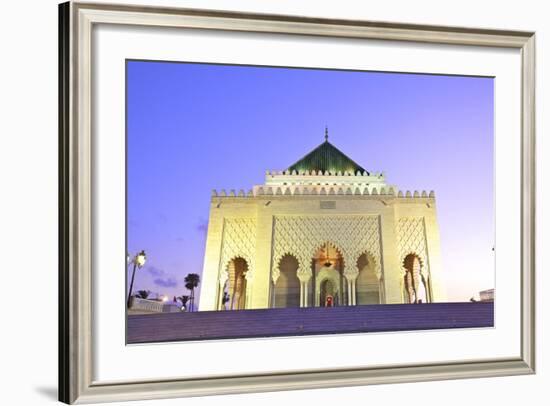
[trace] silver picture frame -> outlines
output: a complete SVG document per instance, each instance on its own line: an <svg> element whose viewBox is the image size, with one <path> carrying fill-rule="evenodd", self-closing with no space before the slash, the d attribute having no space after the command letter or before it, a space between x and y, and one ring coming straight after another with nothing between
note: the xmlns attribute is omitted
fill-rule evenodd
<svg viewBox="0 0 550 406"><path fill-rule="evenodd" d="M68 404L271 391L481 377L533 374L535 370L535 60L535 33L528 32L329 19L205 10L69 2L59 5L59 300L59 400ZM92 79L92 28L98 24L166 27L248 32L275 33L360 39L369 39L512 48L521 51L521 349L519 357L484 361L464 360L460 362L360 368L345 368L245 375L218 376L205 378L135 381L109 383L95 382L93 378L92 303L92 226L94 218L92 211Z"/></svg>

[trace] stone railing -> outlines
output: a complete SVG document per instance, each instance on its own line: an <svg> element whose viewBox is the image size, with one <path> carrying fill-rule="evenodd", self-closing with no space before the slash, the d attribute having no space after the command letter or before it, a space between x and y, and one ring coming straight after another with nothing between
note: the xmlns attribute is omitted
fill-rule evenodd
<svg viewBox="0 0 550 406"><path fill-rule="evenodd" d="M177 312L181 310L176 305L159 301L139 298L133 296L130 308L133 310L148 311L150 312L163 313Z"/></svg>

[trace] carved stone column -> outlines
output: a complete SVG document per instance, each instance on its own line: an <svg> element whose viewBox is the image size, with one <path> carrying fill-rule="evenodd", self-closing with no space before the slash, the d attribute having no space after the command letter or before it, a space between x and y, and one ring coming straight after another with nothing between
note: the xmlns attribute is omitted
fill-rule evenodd
<svg viewBox="0 0 550 406"><path fill-rule="evenodd" d="M383 278L383 274L381 268L381 267L377 261L375 264L375 275L378 281L379 295L379 304L384 304L386 303L385 298L385 286Z"/></svg>
<svg viewBox="0 0 550 406"><path fill-rule="evenodd" d="M297 272L298 279L300 280L300 307L308 307L308 284L310 280L312 275L310 270L299 268Z"/></svg>
<svg viewBox="0 0 550 406"><path fill-rule="evenodd" d="M356 280L359 274L359 271L356 266L352 269L347 269L344 273L348 286L348 305L352 306L356 305Z"/></svg>
<svg viewBox="0 0 550 406"><path fill-rule="evenodd" d="M430 275L428 270L423 267L421 270L420 274L421 278L420 283L424 283L424 287L426 295L426 302L430 303L433 302L433 296L430 287Z"/></svg>
<svg viewBox="0 0 550 406"><path fill-rule="evenodd" d="M399 288L400 286L401 303L408 303L408 299L405 295L405 287L406 289L405 280L405 276L407 272L404 268L401 268L399 273L398 284Z"/></svg>
<svg viewBox="0 0 550 406"><path fill-rule="evenodd" d="M252 308L252 303L253 281L253 271L252 273L250 268L246 273L245 275L246 283L246 290L245 305L244 309L248 309Z"/></svg>
<svg viewBox="0 0 550 406"><path fill-rule="evenodd" d="M280 270L279 272L278 266L277 268L273 268L271 276L271 280L270 287L271 285L270 298L270 307L275 309L276 305L276 297L275 292L277 281L280 275Z"/></svg>

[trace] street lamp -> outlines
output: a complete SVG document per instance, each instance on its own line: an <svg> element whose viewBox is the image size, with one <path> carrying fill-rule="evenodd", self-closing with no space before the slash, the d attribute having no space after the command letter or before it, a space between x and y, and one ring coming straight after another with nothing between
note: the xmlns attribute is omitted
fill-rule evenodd
<svg viewBox="0 0 550 406"><path fill-rule="evenodd" d="M130 308L131 302L131 296L133 288L134 280L135 276L136 268L140 268L145 264L146 260L146 255L144 250L142 250L142 251L135 255L133 259L132 258L131 263L133 263L133 269L130 287L128 294L127 305L128 308Z"/></svg>

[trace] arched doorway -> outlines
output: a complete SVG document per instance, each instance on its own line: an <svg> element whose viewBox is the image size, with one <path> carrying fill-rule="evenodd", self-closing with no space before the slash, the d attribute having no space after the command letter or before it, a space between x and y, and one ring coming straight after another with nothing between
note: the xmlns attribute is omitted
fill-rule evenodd
<svg viewBox="0 0 550 406"><path fill-rule="evenodd" d="M324 279L320 284L320 307L332 307L335 305L334 301L337 293L337 289L335 287L334 281L330 279Z"/></svg>
<svg viewBox="0 0 550 406"><path fill-rule="evenodd" d="M359 273L355 283L356 289L356 305L379 304L380 302L380 282L375 272L375 264L373 258L365 253L360 255L357 261L357 266Z"/></svg>
<svg viewBox="0 0 550 406"><path fill-rule="evenodd" d="M404 298L406 303L426 303L429 298L427 286L423 276L422 275L422 263L418 255L411 253L404 258L403 265L405 271L404 280Z"/></svg>
<svg viewBox="0 0 550 406"><path fill-rule="evenodd" d="M347 292L343 274L344 268L344 262L343 257L339 249L331 243L327 242L320 247L316 251L312 259L312 274L311 285L312 303L316 306L324 307L327 303L327 295L332 297L332 306L344 305L347 304Z"/></svg>
<svg viewBox="0 0 550 406"><path fill-rule="evenodd" d="M286 255L279 261L279 271L280 273L274 287L274 299L273 307L279 308L294 307L300 307L300 281L297 276L297 272L299 267L299 263L295 257L291 255Z"/></svg>
<svg viewBox="0 0 550 406"><path fill-rule="evenodd" d="M228 288L229 300L226 306L227 309L232 310L236 310L245 309L246 305L246 287L247 283L246 278L246 274L248 271L248 264L246 260L240 257L237 257L230 261L228 265Z"/></svg>

